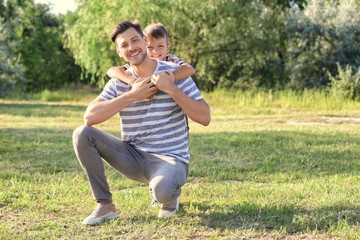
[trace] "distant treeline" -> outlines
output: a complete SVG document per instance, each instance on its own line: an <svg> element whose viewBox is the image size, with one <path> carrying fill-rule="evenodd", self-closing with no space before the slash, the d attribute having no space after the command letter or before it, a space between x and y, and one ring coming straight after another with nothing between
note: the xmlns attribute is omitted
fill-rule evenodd
<svg viewBox="0 0 360 240"><path fill-rule="evenodd" d="M331 92L342 95L351 93L351 98L356 99L360 92L360 12L359 1L351 0L299 0L295 1L281 0L274 1L262 0L244 0L240 1L222 0L176 0L172 1L164 0L151 1L145 0L81 0L76 11L57 16L49 12L49 6L42 4L36 4L31 0L8 0L5 5L4 0L0 0L0 97L6 96L16 89L28 92L36 92L46 89L53 90L73 82L97 83L101 88L108 79L106 73L109 67L124 64L116 53L115 47L108 36L112 28L120 20L138 20L143 28L151 22L161 22L168 29L171 52L195 67L196 73L194 78L201 89L210 91L216 88L249 89L261 88L268 89L280 89L289 88L300 90L311 88L332 88Z"/></svg>

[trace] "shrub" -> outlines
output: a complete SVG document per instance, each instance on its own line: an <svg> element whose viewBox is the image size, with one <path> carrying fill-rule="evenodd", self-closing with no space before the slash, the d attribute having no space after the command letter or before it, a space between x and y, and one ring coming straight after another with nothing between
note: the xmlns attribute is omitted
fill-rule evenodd
<svg viewBox="0 0 360 240"><path fill-rule="evenodd" d="M338 63L338 73L334 78L328 71L328 75L330 80L330 93L335 97L346 99L353 99L351 100L359 99L360 95L360 67L357 72L358 73L353 74L353 71L351 66L347 65L345 70L344 71Z"/></svg>

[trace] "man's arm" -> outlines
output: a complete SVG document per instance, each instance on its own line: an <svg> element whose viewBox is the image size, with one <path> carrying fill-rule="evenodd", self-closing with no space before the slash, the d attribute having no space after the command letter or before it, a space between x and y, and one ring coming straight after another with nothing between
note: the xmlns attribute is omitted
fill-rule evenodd
<svg viewBox="0 0 360 240"><path fill-rule="evenodd" d="M105 101L98 96L87 108L84 114L84 121L85 125L89 126L103 122L107 120L135 101L139 101L147 98L152 95L158 90L151 81L151 78L143 80L137 80L130 91L109 101Z"/></svg>
<svg viewBox="0 0 360 240"><path fill-rule="evenodd" d="M111 78L119 79L120 80L126 83L131 85L132 86L136 79L132 77L125 73L125 68L123 67L112 67L107 71L107 75Z"/></svg>
<svg viewBox="0 0 360 240"><path fill-rule="evenodd" d="M185 64L181 64L174 72L173 70L174 80L176 81L189 77L195 74L195 70L190 64L186 63L183 63Z"/></svg>
<svg viewBox="0 0 360 240"><path fill-rule="evenodd" d="M209 125L210 121L211 121L210 108L206 101L204 99L196 100L188 96L174 84L173 78L173 73L170 71L165 71L160 74L156 75L151 79L157 88L166 93L170 95L174 100L192 120L205 126Z"/></svg>

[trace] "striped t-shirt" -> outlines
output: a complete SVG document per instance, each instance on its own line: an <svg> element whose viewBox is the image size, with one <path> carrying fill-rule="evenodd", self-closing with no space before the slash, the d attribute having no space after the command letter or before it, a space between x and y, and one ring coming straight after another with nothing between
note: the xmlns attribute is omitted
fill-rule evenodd
<svg viewBox="0 0 360 240"><path fill-rule="evenodd" d="M146 152L170 156L183 161L189 163L190 157L188 146L188 136L187 121L185 113L175 101L167 94L161 91L157 91L152 100L145 100L134 102L122 110L120 112L122 140ZM131 86L123 82L116 79L110 79L99 96L104 100L110 100L119 96L131 90ZM192 79L189 77L175 82L176 86L191 98L198 100L203 98L197 87ZM162 61L157 61L157 66L154 74L169 70L173 71L180 65ZM126 72L131 76L136 77L131 66Z"/></svg>

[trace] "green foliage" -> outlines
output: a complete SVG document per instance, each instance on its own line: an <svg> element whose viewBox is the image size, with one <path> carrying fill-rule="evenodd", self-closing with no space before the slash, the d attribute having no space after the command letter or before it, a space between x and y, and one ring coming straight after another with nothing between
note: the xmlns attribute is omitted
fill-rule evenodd
<svg viewBox="0 0 360 240"><path fill-rule="evenodd" d="M4 18L0 17L0 98L12 95L15 92L19 90L19 84L27 81L24 78L21 66L16 59L12 50L16 46L16 42L13 40L11 40L11 33L9 23L4 22Z"/></svg>
<svg viewBox="0 0 360 240"><path fill-rule="evenodd" d="M14 0L9 0L7 3L7 17L9 20L14 19L17 21L13 26L14 32L13 38L20 42L16 48L16 52L21 54L21 61L25 70L25 76L28 80L25 90L34 92L46 89L55 89L67 83L79 81L81 69L75 65L74 60L69 51L65 50L61 39L64 30L62 16L58 17L49 13L49 7L43 4L36 4L31 0L18 1Z"/></svg>
<svg viewBox="0 0 360 240"><path fill-rule="evenodd" d="M0 17L4 17L5 15L6 9L4 4L4 0L0 0Z"/></svg>
<svg viewBox="0 0 360 240"><path fill-rule="evenodd" d="M121 20L140 20L143 27L147 24L160 19L169 18L167 10L172 1L159 0L155 2L138 0L134 1L126 0L105 1L87 0L79 1L76 13L70 13L66 15L65 21L67 25L65 32L66 45L72 52L77 63L85 69L87 74L92 74L92 82L98 82L100 86L104 85L107 80L106 72L110 67L115 65L124 64L117 54L115 49L115 45L110 40L109 35L114 25Z"/></svg>
<svg viewBox="0 0 360 240"><path fill-rule="evenodd" d="M101 87L107 80L106 73L109 67L125 63L115 53L115 47L108 36L113 26L121 20L139 20L143 27L152 22L163 22L169 33L169 40L171 44L171 52L193 65L197 69L196 78L200 88L211 90L217 86L226 87L248 88L256 86L274 87L284 85L286 80L284 69L284 40L280 35L279 30L282 26L282 18L280 14L283 8L289 7L287 1L256 1L251 0L241 1L215 0L206 1L196 0L167 1L163 0L154 1L146 0L106 0L102 1L90 0L79 1L77 12L66 16L67 27L65 33L66 45L73 52L77 63L93 75L93 81L97 81ZM304 5L305 1L298 2Z"/></svg>
<svg viewBox="0 0 360 240"><path fill-rule="evenodd" d="M319 88L327 86L329 81L328 72L332 75L336 75L338 62L342 68L348 65L354 69L358 69L360 65L360 10L353 0L348 0L340 1L336 5L334 1L326 2L322 0L309 1L309 5L300 14L288 14L286 18L287 25L284 31L289 41L288 47L289 59L287 66L289 72L290 80L289 86L297 89L318 87Z"/></svg>
<svg viewBox="0 0 360 240"><path fill-rule="evenodd" d="M356 100L354 99L359 99L360 95L360 67L357 72L358 73L353 74L353 71L351 66L347 65L345 70L344 71L338 63L338 73L339 74L334 77L329 73L330 85L330 91L332 95L339 98L349 99Z"/></svg>
<svg viewBox="0 0 360 240"><path fill-rule="evenodd" d="M180 14L175 14L175 19L174 24L167 25L171 32L170 36L174 46L176 47L176 53L191 63L196 69L200 87L210 90L217 86L226 87L248 88L258 86L265 83L264 79L267 78L267 84L272 85L271 81L280 76L274 70L272 73L268 65L277 61L275 44L278 38L272 26L277 24L274 20L272 10L264 7L261 3L255 4L251 1L213 1L182 1L175 12L180 12ZM182 22L185 24L175 24L177 22Z"/></svg>

